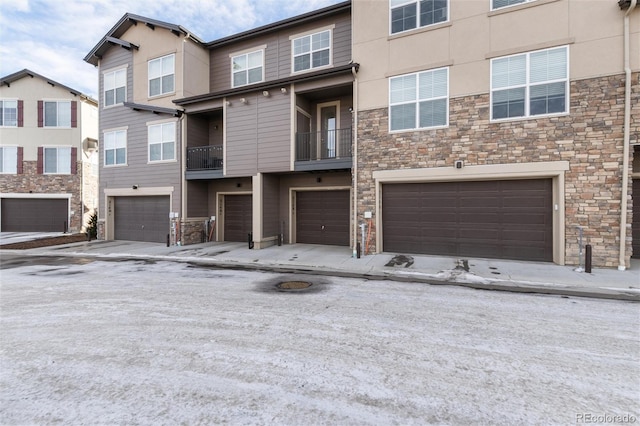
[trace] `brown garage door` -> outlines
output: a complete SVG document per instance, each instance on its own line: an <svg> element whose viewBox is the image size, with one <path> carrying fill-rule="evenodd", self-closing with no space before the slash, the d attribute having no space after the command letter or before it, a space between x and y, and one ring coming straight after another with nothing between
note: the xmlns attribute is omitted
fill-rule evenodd
<svg viewBox="0 0 640 426"><path fill-rule="evenodd" d="M349 228L350 194L348 190L338 191L309 191L296 193L296 242L301 243L348 246L350 241Z"/></svg>
<svg viewBox="0 0 640 426"><path fill-rule="evenodd" d="M170 200L169 196L140 196L136 197L114 197L114 237L118 240L125 240L166 243L168 234L170 233L170 221L169 217L170 209Z"/></svg>
<svg viewBox="0 0 640 426"><path fill-rule="evenodd" d="M632 238L632 242L633 252L632 257L640 259L640 179L634 179L632 186L633 207Z"/></svg>
<svg viewBox="0 0 640 426"><path fill-rule="evenodd" d="M252 232L252 195L224 195L224 241L230 241L244 242L248 241L248 234Z"/></svg>
<svg viewBox="0 0 640 426"><path fill-rule="evenodd" d="M382 209L383 251L440 255L547 261L553 261L552 228L552 179L532 180L421 183L391 184L383 185Z"/></svg>
<svg viewBox="0 0 640 426"><path fill-rule="evenodd" d="M3 198L1 201L1 225L0 230L4 232L66 232L68 228L69 199L62 199Z"/></svg>

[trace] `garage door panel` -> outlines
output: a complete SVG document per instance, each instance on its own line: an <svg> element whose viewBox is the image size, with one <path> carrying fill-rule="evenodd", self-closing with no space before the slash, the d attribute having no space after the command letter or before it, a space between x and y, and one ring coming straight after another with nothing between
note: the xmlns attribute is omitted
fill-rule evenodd
<svg viewBox="0 0 640 426"><path fill-rule="evenodd" d="M1 230L4 232L66 232L68 227L69 209L69 200L66 198L62 199L42 198L3 198L1 201Z"/></svg>
<svg viewBox="0 0 640 426"><path fill-rule="evenodd" d="M301 191L296 193L296 242L300 243L348 246L350 234L349 225L350 197L349 191L341 190L337 191Z"/></svg>
<svg viewBox="0 0 640 426"><path fill-rule="evenodd" d="M245 194L233 195L224 195L224 241L230 241L241 242L248 241L248 236L252 231L252 194Z"/></svg>
<svg viewBox="0 0 640 426"><path fill-rule="evenodd" d="M128 240L133 241L156 242L161 243L166 242L170 229L170 221L169 217L170 209L170 196L137 196L133 197L123 196L114 198L114 238L118 240Z"/></svg>
<svg viewBox="0 0 640 426"><path fill-rule="evenodd" d="M552 237L551 179L530 180L392 184L383 184L382 197L383 250L388 251L461 256L471 256L552 261L553 256ZM403 199L408 194L420 198L419 207L415 207L415 200Z"/></svg>

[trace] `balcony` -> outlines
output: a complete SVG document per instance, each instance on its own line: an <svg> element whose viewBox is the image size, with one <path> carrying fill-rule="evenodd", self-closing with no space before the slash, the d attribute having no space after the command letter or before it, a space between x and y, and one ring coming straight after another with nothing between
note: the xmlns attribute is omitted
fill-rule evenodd
<svg viewBox="0 0 640 426"><path fill-rule="evenodd" d="M188 147L186 159L186 177L188 180L193 179L202 179L221 178L223 170L223 146L219 145Z"/></svg>
<svg viewBox="0 0 640 426"><path fill-rule="evenodd" d="M295 170L305 171L312 170L341 169L352 167L352 128L330 130L318 132L300 133L296 134Z"/></svg>

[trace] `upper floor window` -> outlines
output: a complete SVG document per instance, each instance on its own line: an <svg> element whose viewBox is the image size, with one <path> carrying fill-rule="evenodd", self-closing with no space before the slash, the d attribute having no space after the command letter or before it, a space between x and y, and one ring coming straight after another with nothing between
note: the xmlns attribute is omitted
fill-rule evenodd
<svg viewBox="0 0 640 426"><path fill-rule="evenodd" d="M264 80L263 73L263 50L259 50L253 52L239 55L232 57L232 73L233 87L237 87L250 84L261 82Z"/></svg>
<svg viewBox="0 0 640 426"><path fill-rule="evenodd" d="M442 22L448 21L448 0L390 0L390 8L391 34L394 34Z"/></svg>
<svg viewBox="0 0 640 426"><path fill-rule="evenodd" d="M293 71L297 72L330 65L331 61L331 30L326 30L320 32L293 39Z"/></svg>
<svg viewBox="0 0 640 426"><path fill-rule="evenodd" d="M448 67L433 70L393 77L389 81L389 127L390 131L421 129L446 126L448 122L449 101L448 96Z"/></svg>
<svg viewBox="0 0 640 426"><path fill-rule="evenodd" d="M18 161L17 162L18 151L18 147L13 146L11 147L0 147L0 173L5 174L16 174Z"/></svg>
<svg viewBox="0 0 640 426"><path fill-rule="evenodd" d="M64 127L66 128L71 127L71 101L44 101L44 127Z"/></svg>
<svg viewBox="0 0 640 426"><path fill-rule="evenodd" d="M167 123L156 124L148 126L149 162L175 160L175 145L176 133L175 122L169 122Z"/></svg>
<svg viewBox="0 0 640 426"><path fill-rule="evenodd" d="M568 47L564 46L494 59L491 62L491 119L496 120L510 118L564 113L568 112Z"/></svg>
<svg viewBox="0 0 640 426"><path fill-rule="evenodd" d="M18 100L0 100L0 127L18 127Z"/></svg>
<svg viewBox="0 0 640 426"><path fill-rule="evenodd" d="M151 97L175 92L174 74L175 76L175 57L174 53L169 55L149 61L148 65L149 87L149 96Z"/></svg>
<svg viewBox="0 0 640 426"><path fill-rule="evenodd" d="M116 130L114 131L109 131L104 133L104 166L125 165L127 160L126 156L127 144L127 130Z"/></svg>
<svg viewBox="0 0 640 426"><path fill-rule="evenodd" d="M531 2L537 0L491 0L492 11L493 10L494 10L514 5Z"/></svg>
<svg viewBox="0 0 640 426"><path fill-rule="evenodd" d="M104 105L105 107L126 102L126 69L109 72L104 74Z"/></svg>
<svg viewBox="0 0 640 426"><path fill-rule="evenodd" d="M71 147L44 147L44 174L71 174Z"/></svg>

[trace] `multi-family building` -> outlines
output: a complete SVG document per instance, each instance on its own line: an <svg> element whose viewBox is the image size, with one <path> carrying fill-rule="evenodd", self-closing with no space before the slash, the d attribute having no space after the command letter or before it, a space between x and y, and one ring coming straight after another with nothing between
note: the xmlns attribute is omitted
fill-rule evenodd
<svg viewBox="0 0 640 426"><path fill-rule="evenodd" d="M581 264L587 244L593 249L593 265L626 268L640 239L638 221L633 222L633 190L640 175L637 133L640 125L640 18L634 1L534 0L353 0L210 42L203 42L183 27L126 14L84 59L100 68L100 227L102 237L188 244L204 241L248 241L255 249L282 243L330 244L354 247L367 236L363 251L415 253L463 257L483 257Z"/></svg>
<svg viewBox="0 0 640 426"><path fill-rule="evenodd" d="M0 230L4 232L83 232L97 205L98 171L97 167L98 115L97 102L87 95L29 70L23 70L0 78Z"/></svg>
<svg viewBox="0 0 640 426"><path fill-rule="evenodd" d="M632 236L632 177L640 178L638 164L632 170L633 144L637 146L640 127L640 12L628 1L540 0L404 0L374 1L353 1L353 56L361 66L357 80L357 167L355 196L358 201L358 221L371 214L376 251L403 252L466 257L485 257L579 264L586 244L592 247L593 265L624 268L629 266L633 240L640 242L637 226Z"/></svg>

